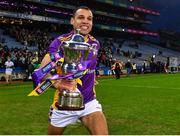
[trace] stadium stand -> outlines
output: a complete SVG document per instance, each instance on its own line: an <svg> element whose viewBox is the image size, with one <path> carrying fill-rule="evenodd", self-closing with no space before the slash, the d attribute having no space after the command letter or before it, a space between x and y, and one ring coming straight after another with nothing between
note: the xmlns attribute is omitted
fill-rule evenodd
<svg viewBox="0 0 180 136"><path fill-rule="evenodd" d="M69 23L69 20L72 14L72 10L79 5L88 5L93 11L95 15L94 22L95 27L92 33L100 42L102 47L98 55L98 71L106 71L106 72L99 72L108 75L112 64L117 60L119 60L125 64L130 59L132 63L136 63L139 68L143 70L143 66L146 61L146 67L150 67L152 64L158 64L160 63L166 67L168 57L174 57L179 58L180 54L177 50L173 50L176 46L172 48L171 44L174 44L173 40L178 38L176 33L172 33L165 31L155 32L148 29L144 26L152 24L151 20L146 19L147 16L153 16L157 17L161 14L158 12L144 7L137 1L129 2L131 1L121 1L120 3L115 1L111 2L103 0L84 1L80 0L76 1L72 0L60 0L56 1L44 0L34 0L16 1L10 0L6 1L4 0L0 2L1 11L0 9L0 24L1 56L0 60L2 69L7 56L11 56L17 69L23 69L27 75L28 72L27 78L29 75L28 68L31 64L31 62L38 53L39 62L46 52L46 48L55 36L56 37L62 33L67 32L72 29ZM154 44L144 40L144 37L152 37L161 39L161 44ZM158 72L158 70L149 70L151 71ZM1 69L1 76L4 70ZM165 40L167 36L170 40ZM180 64L180 58L177 63ZM164 73L164 70L160 71Z"/></svg>

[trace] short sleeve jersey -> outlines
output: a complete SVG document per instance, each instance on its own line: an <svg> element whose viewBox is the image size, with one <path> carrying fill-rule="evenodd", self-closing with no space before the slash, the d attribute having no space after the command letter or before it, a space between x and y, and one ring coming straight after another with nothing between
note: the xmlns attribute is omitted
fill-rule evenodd
<svg viewBox="0 0 180 136"><path fill-rule="evenodd" d="M95 99L95 93L94 84L95 74L94 74L96 66L97 60L97 55L94 55L92 50L88 55L87 60L91 60L91 63L86 67L89 69L87 74L85 75L81 78L82 84L82 86L80 85L77 86L80 91L82 94L84 99L84 103L86 103L94 99ZM57 52L60 48L63 41L67 41L71 39L74 33L72 30L70 33L64 34L60 36L53 40L48 49L48 53L53 53ZM97 53L98 49L99 51L100 46L99 42L92 36L88 34L89 35L84 36L84 41L95 47ZM56 91L55 93L53 107L58 100L59 95L59 91Z"/></svg>

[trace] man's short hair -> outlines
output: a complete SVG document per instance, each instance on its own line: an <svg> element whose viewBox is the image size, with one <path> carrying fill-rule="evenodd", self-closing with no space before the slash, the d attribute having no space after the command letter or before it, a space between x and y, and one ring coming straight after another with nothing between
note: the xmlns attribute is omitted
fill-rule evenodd
<svg viewBox="0 0 180 136"><path fill-rule="evenodd" d="M73 10L72 18L73 17L75 17L75 15L77 11L77 10L81 9L90 10L92 13L92 11L89 7L85 6L80 6L76 8Z"/></svg>

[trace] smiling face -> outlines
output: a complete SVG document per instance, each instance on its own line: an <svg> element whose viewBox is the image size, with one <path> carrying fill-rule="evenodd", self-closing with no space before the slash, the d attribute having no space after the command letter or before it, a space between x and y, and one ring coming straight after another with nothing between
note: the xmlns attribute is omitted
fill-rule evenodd
<svg viewBox="0 0 180 136"><path fill-rule="evenodd" d="M75 14L71 19L71 24L72 24L74 29L77 30L75 29L80 29L80 34L85 35L89 34L92 29L92 24L93 26L92 20L93 22L93 15L91 11L86 9L78 9Z"/></svg>

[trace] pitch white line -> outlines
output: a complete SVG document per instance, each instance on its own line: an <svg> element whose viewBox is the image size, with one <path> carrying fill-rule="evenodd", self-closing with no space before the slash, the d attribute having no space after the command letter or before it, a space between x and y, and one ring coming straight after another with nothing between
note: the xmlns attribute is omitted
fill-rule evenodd
<svg viewBox="0 0 180 136"><path fill-rule="evenodd" d="M121 84L117 84L117 86L127 87L136 88L143 88L156 89L165 89L176 90L180 90L180 88L176 87L178 88L172 87L167 87L169 88L165 87L154 86L150 86L136 85L124 85L123 83ZM117 79L113 79L109 78L111 79L103 79L98 81L99 83L108 81L112 80L116 80ZM119 80L121 80L120 78Z"/></svg>
<svg viewBox="0 0 180 136"><path fill-rule="evenodd" d="M5 86L7 85L1 86L0 87L1 88L18 88L29 87L33 87L33 85L20 85L16 84L18 85L9 85Z"/></svg>
<svg viewBox="0 0 180 136"><path fill-rule="evenodd" d="M175 88L167 87L169 88L164 87L152 86L148 86L134 85L117 85L120 86L125 87L138 88L142 88L155 89L163 89L176 90L180 90L180 88Z"/></svg>

